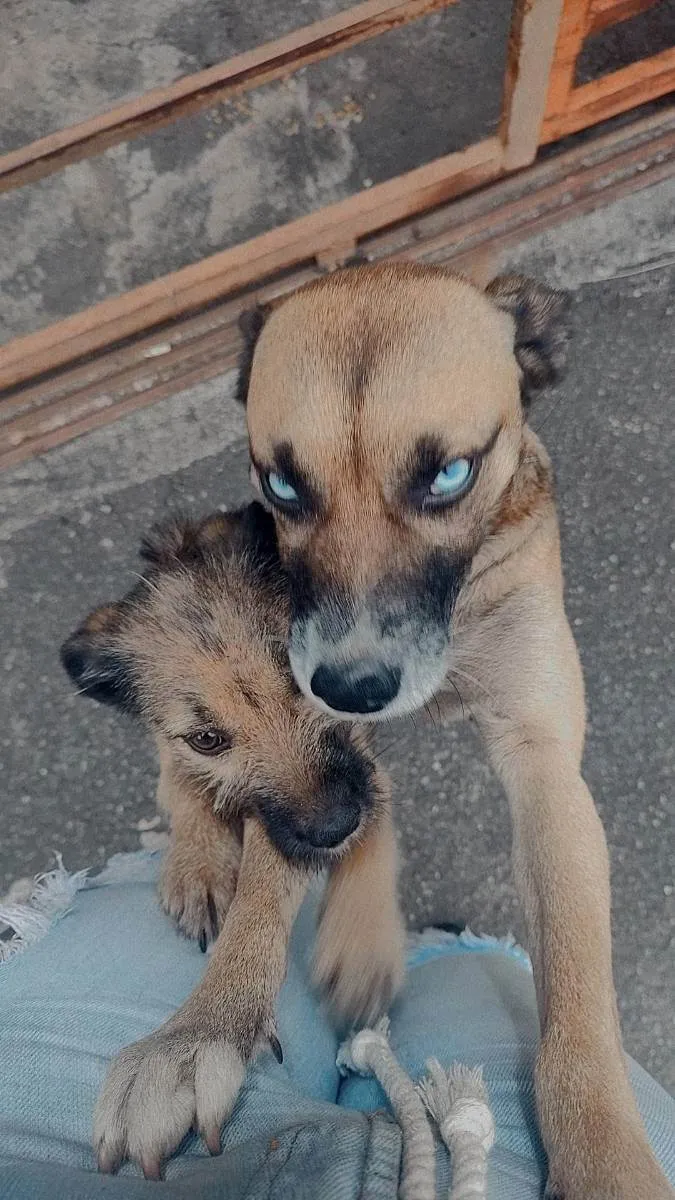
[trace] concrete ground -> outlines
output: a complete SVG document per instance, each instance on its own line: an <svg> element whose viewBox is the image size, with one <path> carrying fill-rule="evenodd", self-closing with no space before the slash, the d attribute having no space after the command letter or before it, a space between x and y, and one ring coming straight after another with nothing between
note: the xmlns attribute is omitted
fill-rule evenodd
<svg viewBox="0 0 675 1200"><path fill-rule="evenodd" d="M674 689L672 658L673 381L675 377L673 184L664 183L538 238L511 256L510 264L572 288L574 337L571 371L556 394L543 398L533 416L557 466L569 612L586 671L590 717L585 773L604 819L612 857L616 976L628 1049L667 1086L675 1088L672 736ZM133 582L136 543L149 524L172 509L204 512L248 497L243 418L231 399L231 375L171 398L0 476L0 567L3 677L1 705L0 891L48 866L58 850L70 869L100 866L110 854L158 839L153 825L155 766L148 742L131 723L73 693L58 664L58 645L93 605L122 594ZM462 919L480 931L523 933L509 868L510 829L505 802L487 767L481 746L469 728L436 728L421 719L402 723L385 757L393 775L402 848L404 909L411 925Z"/></svg>
<svg viewBox="0 0 675 1200"><path fill-rule="evenodd" d="M267 86L83 162L0 199L0 343L168 272L493 133L498 125L511 0L466 0ZM0 153L101 111L156 85L164 84L351 5L349 0L250 0L245 4L224 0L116 0L3 0L0 63Z"/></svg>

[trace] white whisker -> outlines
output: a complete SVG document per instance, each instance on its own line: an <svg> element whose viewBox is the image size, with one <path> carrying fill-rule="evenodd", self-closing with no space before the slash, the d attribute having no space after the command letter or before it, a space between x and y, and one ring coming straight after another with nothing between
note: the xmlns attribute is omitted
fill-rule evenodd
<svg viewBox="0 0 675 1200"><path fill-rule="evenodd" d="M161 595L161 591L159 587L146 576L136 571L131 571L132 575L147 586L151 590L155 591L159 595Z"/></svg>
<svg viewBox="0 0 675 1200"><path fill-rule="evenodd" d="M497 700L494 694L477 678L459 668L452 666L449 673L456 675L468 683L480 688L496 706Z"/></svg>

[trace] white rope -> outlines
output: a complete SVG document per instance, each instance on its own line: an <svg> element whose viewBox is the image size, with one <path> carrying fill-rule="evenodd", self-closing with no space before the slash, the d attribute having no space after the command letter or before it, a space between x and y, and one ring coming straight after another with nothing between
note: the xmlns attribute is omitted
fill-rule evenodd
<svg viewBox="0 0 675 1200"><path fill-rule="evenodd" d="M379 1082L389 1101L402 1132L403 1149L401 1178L399 1192L400 1200L436 1200L434 1139L422 1101L412 1081L395 1058L388 1040L389 1020L385 1017L372 1029L362 1030L342 1044L337 1059L337 1065L342 1071L349 1070L364 1075L372 1074Z"/></svg>
<svg viewBox="0 0 675 1200"><path fill-rule="evenodd" d="M488 1155L494 1141L495 1128L480 1067L474 1070L456 1062L446 1072L434 1058L427 1062L427 1076L418 1086L418 1091L431 1117L438 1126L441 1136L451 1155L452 1179L448 1200L487 1200L487 1177Z"/></svg>

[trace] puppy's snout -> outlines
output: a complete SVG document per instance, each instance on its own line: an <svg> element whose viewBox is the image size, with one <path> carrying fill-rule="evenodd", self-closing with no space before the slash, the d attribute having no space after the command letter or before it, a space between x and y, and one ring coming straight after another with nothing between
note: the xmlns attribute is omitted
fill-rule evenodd
<svg viewBox="0 0 675 1200"><path fill-rule="evenodd" d="M387 666L383 664L361 661L338 666L322 664L314 671L310 683L312 693L337 712L367 714L381 711L397 696L401 681L401 668Z"/></svg>
<svg viewBox="0 0 675 1200"><path fill-rule="evenodd" d="M333 796L330 809L316 819L303 821L298 824L297 833L300 840L308 842L315 849L332 849L339 845L357 829L361 819L361 807L358 801L348 793L346 788L343 800L338 800Z"/></svg>
<svg viewBox="0 0 675 1200"><path fill-rule="evenodd" d="M308 792L299 793L292 799L287 795L271 792L258 801L257 808L271 837L282 853L289 859L321 866L331 862L336 850L368 820L379 798L375 767L369 756L353 743L346 726L326 729L315 741L316 758Z"/></svg>

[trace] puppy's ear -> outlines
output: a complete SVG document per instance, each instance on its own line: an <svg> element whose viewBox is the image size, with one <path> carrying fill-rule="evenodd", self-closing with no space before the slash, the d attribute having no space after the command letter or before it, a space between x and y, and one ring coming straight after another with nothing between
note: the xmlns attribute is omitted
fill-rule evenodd
<svg viewBox="0 0 675 1200"><path fill-rule="evenodd" d="M139 712L131 659L120 647L117 638L120 626L121 605L114 604L95 609L85 621L63 644L60 654L62 665L71 679L82 693L99 702L117 707L129 713L137 714Z"/></svg>
<svg viewBox="0 0 675 1200"><path fill-rule="evenodd" d="M246 506L228 513L218 513L201 521L195 531L196 543L201 554L210 558L220 553L244 556L250 565L261 575L265 575L279 567L278 550L275 521L271 514L256 500Z"/></svg>
<svg viewBox="0 0 675 1200"><path fill-rule="evenodd" d="M247 552L258 561L277 561L276 527L273 518L259 502L255 501L240 509L223 513L219 512L198 520L178 519L154 526L142 540L140 554L143 559L161 570L171 570L178 566L191 566L211 561L219 555L228 555L235 552Z"/></svg>
<svg viewBox="0 0 675 1200"><path fill-rule="evenodd" d="M514 353L521 370L524 402L530 401L533 393L556 380L561 374L566 362L569 335L567 318L570 304L569 294L520 275L506 275L495 278L486 288L486 293L498 307L511 315L515 323Z"/></svg>
<svg viewBox="0 0 675 1200"><path fill-rule="evenodd" d="M238 363L238 376L235 391L235 399L244 406L246 405L254 354L258 340L270 311L270 306L259 305L241 313L238 322L239 327L243 340L243 346Z"/></svg>
<svg viewBox="0 0 675 1200"><path fill-rule="evenodd" d="M199 544L199 522L178 517L155 525L142 538L139 550L140 557L153 566L165 569L188 563L201 555L202 550ZM217 514L212 520L218 520Z"/></svg>

